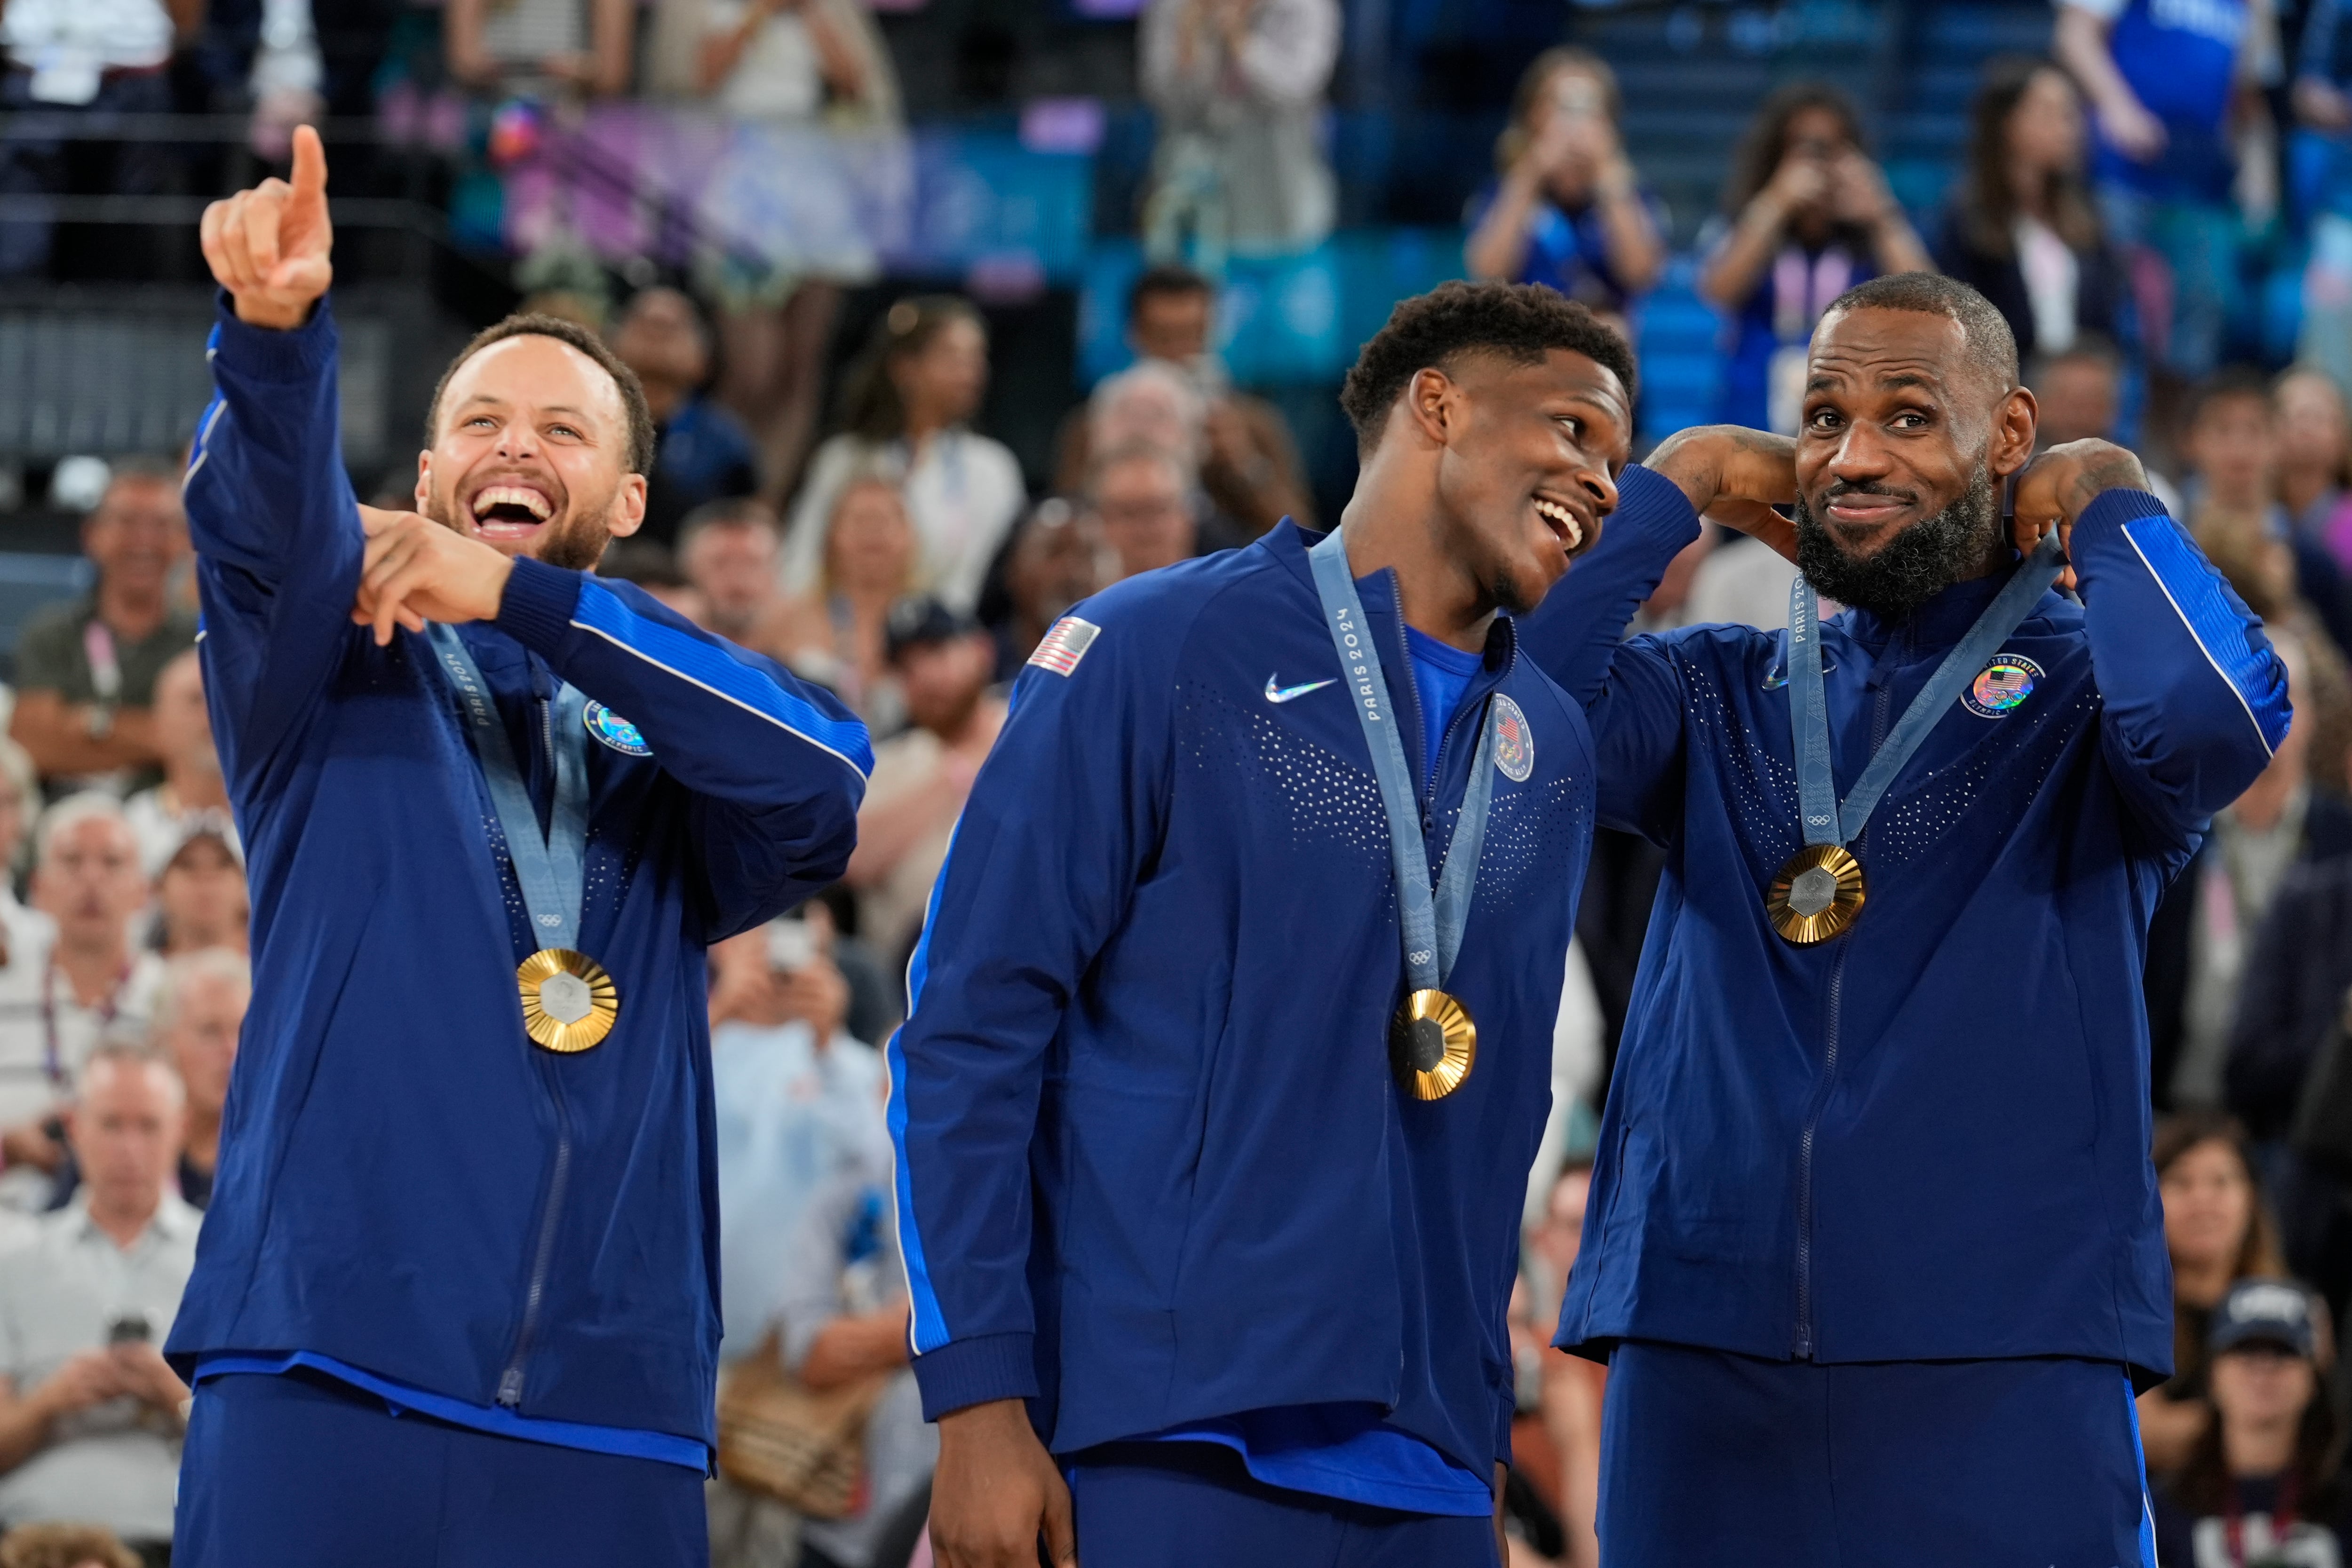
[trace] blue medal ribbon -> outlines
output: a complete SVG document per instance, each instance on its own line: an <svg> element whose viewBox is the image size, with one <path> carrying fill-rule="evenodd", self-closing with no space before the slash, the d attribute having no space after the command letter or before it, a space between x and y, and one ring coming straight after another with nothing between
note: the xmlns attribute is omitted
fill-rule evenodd
<svg viewBox="0 0 2352 1568"><path fill-rule="evenodd" d="M1458 955L1470 905L1491 802L1497 728L1490 707L1456 826L1435 888L1432 887L1417 802L1378 652L1369 631L1339 530L1335 529L1309 551L1310 567L1355 710L1366 737L1389 824L1402 928L1409 991L1442 989Z"/></svg>
<svg viewBox="0 0 2352 1568"><path fill-rule="evenodd" d="M493 697L472 656L453 627L434 622L428 631L439 665L453 686L471 738L473 753L498 816L540 947L576 950L584 892L584 857L588 800L584 695L560 682L552 704L551 740L557 771L553 808L544 835Z"/></svg>
<svg viewBox="0 0 2352 1568"><path fill-rule="evenodd" d="M1859 838L1874 806L1947 710L1987 661L2020 626L2065 567L2058 535L2053 529L2023 561L1958 643L1952 648L1876 752L1842 806L1836 797L1823 685L1818 599L1811 584L1800 574L1790 588L1788 688L1798 768L1803 835L1806 845L1846 845Z"/></svg>

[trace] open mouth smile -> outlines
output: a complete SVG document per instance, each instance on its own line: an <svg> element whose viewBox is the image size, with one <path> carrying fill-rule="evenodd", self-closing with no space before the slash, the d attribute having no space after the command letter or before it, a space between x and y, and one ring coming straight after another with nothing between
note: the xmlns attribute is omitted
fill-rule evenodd
<svg viewBox="0 0 2352 1568"><path fill-rule="evenodd" d="M1538 495L1533 498L1533 508L1559 539L1564 550L1571 554L1582 547L1586 537L1584 525L1570 508L1559 502Z"/></svg>
<svg viewBox="0 0 2352 1568"><path fill-rule="evenodd" d="M529 537L554 515L553 504L546 494L533 486L506 483L486 486L473 497L471 514L477 533L487 538L512 538Z"/></svg>

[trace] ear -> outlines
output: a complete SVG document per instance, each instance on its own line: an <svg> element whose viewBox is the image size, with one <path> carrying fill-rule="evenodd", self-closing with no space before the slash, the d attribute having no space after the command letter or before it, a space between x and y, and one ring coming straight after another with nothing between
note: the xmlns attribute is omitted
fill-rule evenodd
<svg viewBox="0 0 2352 1568"><path fill-rule="evenodd" d="M413 494L416 510L420 513L427 512L430 489L431 450L427 449L419 452L417 476Z"/></svg>
<svg viewBox="0 0 2352 1568"><path fill-rule="evenodd" d="M647 497L647 482L644 475L629 474L625 476L608 513L607 527L609 534L614 538L627 538L639 530L645 518Z"/></svg>
<svg viewBox="0 0 2352 1568"><path fill-rule="evenodd" d="M1433 446L1447 446L1461 430L1465 413L1460 386L1441 370L1432 367L1417 371L1399 400L1399 408L1423 441Z"/></svg>
<svg viewBox="0 0 2352 1568"><path fill-rule="evenodd" d="M2039 407L2031 391L2021 385L2008 392L1994 412L1986 460L1991 475L2003 479L2022 470L2032 460L2035 447Z"/></svg>

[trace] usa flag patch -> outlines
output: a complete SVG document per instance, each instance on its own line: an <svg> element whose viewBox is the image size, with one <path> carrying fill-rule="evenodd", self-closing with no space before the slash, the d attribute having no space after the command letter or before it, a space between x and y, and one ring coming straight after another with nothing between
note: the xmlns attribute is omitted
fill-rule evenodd
<svg viewBox="0 0 2352 1568"><path fill-rule="evenodd" d="M1100 632L1099 626L1075 616L1065 616L1053 626L1026 662L1066 677L1073 674Z"/></svg>

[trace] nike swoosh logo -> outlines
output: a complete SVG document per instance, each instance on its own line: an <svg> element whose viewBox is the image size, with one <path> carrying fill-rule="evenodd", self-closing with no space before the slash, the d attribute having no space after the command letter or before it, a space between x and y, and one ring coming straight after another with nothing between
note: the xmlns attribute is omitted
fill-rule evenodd
<svg viewBox="0 0 2352 1568"><path fill-rule="evenodd" d="M1285 687L1277 686L1277 677L1270 674L1264 692L1266 701L1276 704L1286 703L1336 683L1336 678L1332 678Z"/></svg>

